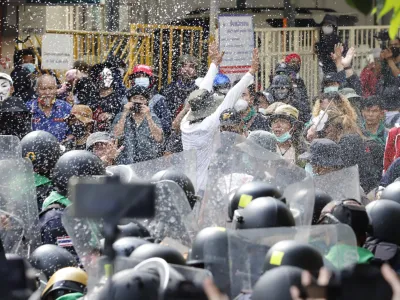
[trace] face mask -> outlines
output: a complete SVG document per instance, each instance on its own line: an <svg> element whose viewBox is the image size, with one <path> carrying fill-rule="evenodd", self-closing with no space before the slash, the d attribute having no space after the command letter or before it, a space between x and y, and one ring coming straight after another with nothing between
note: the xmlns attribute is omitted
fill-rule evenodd
<svg viewBox="0 0 400 300"><path fill-rule="evenodd" d="M322 30L325 35L329 35L333 33L333 27L331 26L324 26L323 25Z"/></svg>
<svg viewBox="0 0 400 300"><path fill-rule="evenodd" d="M248 102L245 100L240 98L235 104L234 107L234 109L238 112L244 111L248 109Z"/></svg>
<svg viewBox="0 0 400 300"><path fill-rule="evenodd" d="M338 92L339 88L338 86L332 86L324 88L324 93L337 92Z"/></svg>
<svg viewBox="0 0 400 300"><path fill-rule="evenodd" d="M25 63L21 65L31 73L33 73L35 70L36 69L34 64L32 63Z"/></svg>
<svg viewBox="0 0 400 300"><path fill-rule="evenodd" d="M258 111L260 113L264 115L268 114L267 113L267 109L263 108L259 108Z"/></svg>
<svg viewBox="0 0 400 300"><path fill-rule="evenodd" d="M86 129L84 124L82 123L75 123L70 126L72 132L72 136L73 135L78 139L84 136L86 132Z"/></svg>
<svg viewBox="0 0 400 300"><path fill-rule="evenodd" d="M395 58L399 56L400 54L400 48L396 47L391 47L390 49L392 53L392 56Z"/></svg>
<svg viewBox="0 0 400 300"><path fill-rule="evenodd" d="M313 174L313 169L311 164L309 163L308 162L305 166L305 171L312 176L315 176L314 172Z"/></svg>
<svg viewBox="0 0 400 300"><path fill-rule="evenodd" d="M141 86L145 88L148 88L150 83L149 78L143 77L139 78L135 78L135 85Z"/></svg>
<svg viewBox="0 0 400 300"><path fill-rule="evenodd" d="M288 97L288 91L284 90L275 90L274 93L274 99L278 101L286 100Z"/></svg>
<svg viewBox="0 0 400 300"><path fill-rule="evenodd" d="M285 133L278 137L274 134L273 134L278 143L283 143L287 141L292 137L290 133L288 132Z"/></svg>
<svg viewBox="0 0 400 300"><path fill-rule="evenodd" d="M11 85L9 81L5 79L0 79L0 101L3 101L10 96Z"/></svg>
<svg viewBox="0 0 400 300"><path fill-rule="evenodd" d="M102 86L104 88L110 88L113 81L113 78L111 70L105 67L101 74Z"/></svg>

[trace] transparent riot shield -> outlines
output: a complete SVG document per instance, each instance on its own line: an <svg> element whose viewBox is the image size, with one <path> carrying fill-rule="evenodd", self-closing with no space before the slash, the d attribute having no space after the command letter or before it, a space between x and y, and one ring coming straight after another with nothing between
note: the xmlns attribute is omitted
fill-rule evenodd
<svg viewBox="0 0 400 300"><path fill-rule="evenodd" d="M9 158L0 160L0 183L1 187L0 194L0 231L4 246L6 252L18 254L25 257L29 257L30 253L40 245L40 233L38 225L38 210L36 196L36 190L32 165L30 161L22 158ZM7 146L6 152L9 147L4 141L10 139L5 135L5 140L0 138L0 144Z"/></svg>
<svg viewBox="0 0 400 300"><path fill-rule="evenodd" d="M251 290L254 285L264 272L264 265L266 262L266 254L271 247L278 242L288 240L292 240L311 245L324 257L324 263L327 268L335 270L341 269L356 263L358 259L357 244L356 238L353 231L349 226L343 224L331 225L288 227L242 230L226 230L227 236L225 245L219 240L217 245L211 240L205 243L203 252L204 254L205 268L209 270L213 274L216 285L232 299L238 295L243 290ZM269 263L278 266L283 264L284 252L280 251L277 253L273 253Z"/></svg>
<svg viewBox="0 0 400 300"><path fill-rule="evenodd" d="M324 192L331 196L333 200L354 199L361 202L359 174L358 166L353 166L351 167L342 169L338 171L333 172L323 175L315 176L314 179L315 184L315 188L319 189Z"/></svg>
<svg viewBox="0 0 400 300"><path fill-rule="evenodd" d="M170 169L174 169L178 171L183 172L191 181L197 192L196 177L196 153L193 149L193 151L185 151L178 153L172 154L168 156L164 156L156 159L128 165L129 168L133 171L137 178L142 179L140 180L150 181L153 176L160 171Z"/></svg>
<svg viewBox="0 0 400 300"><path fill-rule="evenodd" d="M155 216L151 219L141 220L136 220L148 229L153 237L159 240L163 240L168 237L186 246L190 247L195 235L198 230L192 215L189 203L184 192L175 182L169 181L162 181L157 183L156 184Z"/></svg>
<svg viewBox="0 0 400 300"><path fill-rule="evenodd" d="M199 207L195 209L199 229L212 226L228 227L232 227L232 223L227 222L228 216L229 197L232 197L236 190L243 184L254 181L259 181L271 183L277 186L282 192L286 198L287 203L294 214L297 225L311 225L314 200L314 184L312 178L302 169L279 157L274 153L269 152L256 144L249 142L243 142L233 147L222 149L218 152L214 153L209 167L207 187L202 202L197 204Z"/></svg>
<svg viewBox="0 0 400 300"><path fill-rule="evenodd" d="M153 237L160 241L164 240L167 237L176 241L185 246L190 247L195 234L198 231L190 213L190 206L183 191L175 182L169 181L165 181L156 183L155 216L151 219L134 219L147 228ZM65 209L62 219L62 222L82 263L86 270L91 270L100 256L102 233L104 226L103 221L99 220L72 217L70 213L72 206Z"/></svg>
<svg viewBox="0 0 400 300"><path fill-rule="evenodd" d="M0 150L1 148L0 156L0 160L13 159L20 159L21 157L21 149L20 140L15 136L0 136Z"/></svg>

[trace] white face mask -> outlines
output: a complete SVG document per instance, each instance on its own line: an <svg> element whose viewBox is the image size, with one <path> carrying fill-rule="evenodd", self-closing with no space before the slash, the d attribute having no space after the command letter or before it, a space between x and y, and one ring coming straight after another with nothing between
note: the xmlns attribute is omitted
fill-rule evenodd
<svg viewBox="0 0 400 300"><path fill-rule="evenodd" d="M260 108L259 107L258 112L264 115L268 114L267 113L267 109L265 108Z"/></svg>
<svg viewBox="0 0 400 300"><path fill-rule="evenodd" d="M0 101L3 101L10 96L11 88L11 84L8 80L4 79L0 79Z"/></svg>
<svg viewBox="0 0 400 300"><path fill-rule="evenodd" d="M248 106L248 102L247 101L243 99L240 99L235 103L234 108L237 112L238 112L247 110Z"/></svg>
<svg viewBox="0 0 400 300"><path fill-rule="evenodd" d="M324 26L323 25L322 30L325 35L329 35L333 33L333 27L331 26Z"/></svg>
<svg viewBox="0 0 400 300"><path fill-rule="evenodd" d="M149 78L145 77L140 77L142 78L135 78L135 85L141 86L145 88L148 88L150 83Z"/></svg>
<svg viewBox="0 0 400 300"><path fill-rule="evenodd" d="M103 86L106 88L110 88L113 81L113 76L111 70L105 67L101 74L101 77L103 81Z"/></svg>

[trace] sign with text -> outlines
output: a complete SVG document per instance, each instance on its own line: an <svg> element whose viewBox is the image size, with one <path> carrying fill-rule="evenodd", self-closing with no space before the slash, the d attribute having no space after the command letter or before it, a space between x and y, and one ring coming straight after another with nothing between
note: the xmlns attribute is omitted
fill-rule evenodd
<svg viewBox="0 0 400 300"><path fill-rule="evenodd" d="M223 60L220 67L220 71L232 78L235 75L245 74L249 69L251 65L252 56L252 52L254 48L254 33L252 16L248 15L219 15L219 50L225 52Z"/></svg>
<svg viewBox="0 0 400 300"><path fill-rule="evenodd" d="M50 69L67 70L72 68L73 62L73 35L57 34L47 34L43 37L42 48L42 69Z"/></svg>

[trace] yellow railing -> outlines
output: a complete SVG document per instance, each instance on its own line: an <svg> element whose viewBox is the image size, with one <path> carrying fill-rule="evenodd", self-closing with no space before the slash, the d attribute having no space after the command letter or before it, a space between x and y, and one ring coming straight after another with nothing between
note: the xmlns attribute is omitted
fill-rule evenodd
<svg viewBox="0 0 400 300"><path fill-rule="evenodd" d="M203 39L203 33L204 29L202 27L188 26L156 25L154 24L131 24L131 33L149 34L150 43L146 49L146 64L153 66L158 77L158 86L160 89L165 79L169 84L172 80L177 59L184 54L189 54L198 58L203 61L203 50L207 45L207 41Z"/></svg>

